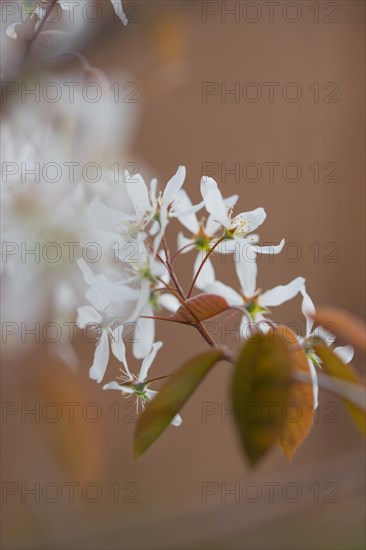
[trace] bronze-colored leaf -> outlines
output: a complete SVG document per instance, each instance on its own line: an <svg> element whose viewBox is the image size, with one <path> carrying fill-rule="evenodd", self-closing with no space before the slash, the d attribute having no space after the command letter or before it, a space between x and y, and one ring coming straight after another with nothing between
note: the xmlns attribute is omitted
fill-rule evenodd
<svg viewBox="0 0 366 550"><path fill-rule="evenodd" d="M314 403L313 390L311 385L293 381L291 385L289 400L283 411L284 421L279 437L280 445L284 453L290 462L297 449L307 436L313 426L314 418ZM307 358L303 348L298 346L298 342L295 333L287 327L283 326L279 326L276 331L284 340L288 344L291 356L291 360L292 372L303 372L310 377L310 371Z"/></svg>
<svg viewBox="0 0 366 550"><path fill-rule="evenodd" d="M236 364L232 389L232 399L235 410L239 412L237 424L245 453L251 463L256 464L269 450L277 440L283 428L283 410L290 399L292 364L292 360L288 345L278 333L271 331L266 334L256 335L249 339L244 345Z"/></svg>
<svg viewBox="0 0 366 550"><path fill-rule="evenodd" d="M345 342L353 345L362 351L366 352L366 328L364 322L359 318L340 308L328 307L323 307L318 310L314 316L314 320L329 331L342 338Z"/></svg>
<svg viewBox="0 0 366 550"><path fill-rule="evenodd" d="M186 303L181 305L180 307L174 315L170 316L170 319L181 322L184 322L188 324L193 324L198 322L196 321L204 321L221 313L230 308L227 302L223 297L212 294L202 293L186 301Z"/></svg>
<svg viewBox="0 0 366 550"><path fill-rule="evenodd" d="M322 344L314 345L314 350L322 362L322 367L325 372L332 377L349 382L353 383L360 387L364 387L362 382L356 372L350 364L344 364L340 358L328 347ZM366 430L365 415L364 411L348 399L346 398L342 398L348 411L354 421L362 433L366 434Z"/></svg>
<svg viewBox="0 0 366 550"><path fill-rule="evenodd" d="M169 425L175 416L180 410L209 371L224 356L220 350L211 350L195 357L189 360L177 371L167 381L153 400L149 402L139 419L135 435L135 458L140 457L154 442Z"/></svg>

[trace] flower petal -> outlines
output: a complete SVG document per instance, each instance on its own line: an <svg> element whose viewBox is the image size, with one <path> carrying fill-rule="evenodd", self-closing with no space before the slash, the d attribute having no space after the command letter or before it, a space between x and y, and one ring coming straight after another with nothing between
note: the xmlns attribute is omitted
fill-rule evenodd
<svg viewBox="0 0 366 550"><path fill-rule="evenodd" d="M114 381L108 383L103 386L103 390L112 390L125 391L123 386Z"/></svg>
<svg viewBox="0 0 366 550"><path fill-rule="evenodd" d="M95 277L89 266L87 264L84 259L79 259L78 258L77 263L83 275L85 281L88 285L92 285L95 281Z"/></svg>
<svg viewBox="0 0 366 550"><path fill-rule="evenodd" d="M128 20L123 10L122 4L122 0L111 0L112 5L116 14L125 26L128 24Z"/></svg>
<svg viewBox="0 0 366 550"><path fill-rule="evenodd" d="M269 306L278 306L291 299L299 293L305 282L305 279L302 277L297 277L286 285L280 285L273 288L263 293L259 296L258 303L264 307Z"/></svg>
<svg viewBox="0 0 366 550"><path fill-rule="evenodd" d="M148 387L145 391L146 394L149 400L152 400L158 393L158 391L149 389Z"/></svg>
<svg viewBox="0 0 366 550"><path fill-rule="evenodd" d="M136 305L132 313L128 318L126 322L134 322L148 303L150 295L150 282L147 280L143 280L141 283L138 294Z"/></svg>
<svg viewBox="0 0 366 550"><path fill-rule="evenodd" d="M178 413L173 419L170 424L176 427L179 427L182 423L182 419L180 415Z"/></svg>
<svg viewBox="0 0 366 550"><path fill-rule="evenodd" d="M156 236L160 229L160 225L158 221L153 221L150 227L149 234L152 236Z"/></svg>
<svg viewBox="0 0 366 550"><path fill-rule="evenodd" d="M89 371L89 377L99 383L101 382L103 378L108 364L109 358L109 344L107 331L103 330L99 341L95 350L94 359L93 364Z"/></svg>
<svg viewBox="0 0 366 550"><path fill-rule="evenodd" d="M313 385L313 393L314 405L314 409L315 411L318 407L319 402L318 401L318 396L319 390L317 373L313 362L309 357L307 357L311 380Z"/></svg>
<svg viewBox="0 0 366 550"><path fill-rule="evenodd" d="M253 231L262 224L265 220L267 215L264 209L261 207L252 211L241 213L236 216L231 222L231 227L239 226L243 226L243 233L247 234Z"/></svg>
<svg viewBox="0 0 366 550"><path fill-rule="evenodd" d="M255 251L251 245L239 243L239 246L240 256L235 258L235 269L244 295L249 298L254 296L256 292L257 265L256 260L256 255Z"/></svg>
<svg viewBox="0 0 366 550"><path fill-rule="evenodd" d="M130 374L126 358L126 349L125 344L123 338L123 334L124 326L119 324L116 328L110 329L111 345L111 349L114 356L123 364L125 368L127 373Z"/></svg>
<svg viewBox="0 0 366 550"><path fill-rule="evenodd" d="M125 173L125 180L127 192L132 204L136 214L138 221L142 221L147 214L151 212L152 208L150 200L149 191L146 184L144 180L140 174L136 174L130 175L127 170Z"/></svg>
<svg viewBox="0 0 366 550"><path fill-rule="evenodd" d="M227 301L230 306L243 306L243 299L240 294L230 287L219 281L216 281L208 285L206 289L205 289L207 293L217 295L223 297Z"/></svg>
<svg viewBox="0 0 366 550"><path fill-rule="evenodd" d="M153 362L154 361L158 351L160 350L163 344L160 340L159 342L154 343L152 347L152 350L144 359L141 366L140 372L138 376L138 381L140 382L144 382L147 378L148 372Z"/></svg>
<svg viewBox="0 0 366 550"><path fill-rule="evenodd" d="M253 247L257 253L268 254L276 254L280 253L283 249L285 245L285 241L283 238L280 243L277 245L260 246L254 245Z"/></svg>
<svg viewBox="0 0 366 550"><path fill-rule="evenodd" d="M208 259L204 264L196 281L195 286L201 290L205 290L207 287L209 285L215 281L215 273L214 268L210 259ZM206 254L199 253L196 259L194 265L194 276L197 272Z"/></svg>
<svg viewBox="0 0 366 550"><path fill-rule="evenodd" d="M152 206L153 211L155 212L157 207L157 186L158 182L156 178L153 178L150 183L150 194L149 192L150 199Z"/></svg>
<svg viewBox="0 0 366 550"><path fill-rule="evenodd" d="M114 210L107 207L102 203L98 200L94 200L90 206L91 212L98 225L103 229L119 234L125 231L126 227L125 223L130 217L129 215Z"/></svg>
<svg viewBox="0 0 366 550"><path fill-rule="evenodd" d="M11 38L15 40L18 36L17 32L15 30L16 27L22 23L20 22L15 22L17 23L10 24L6 29L6 35Z"/></svg>
<svg viewBox="0 0 366 550"><path fill-rule="evenodd" d="M186 238L182 232L178 232L177 243L177 249L180 250L181 248L185 249L180 253L186 253L190 252L193 248L194 243L193 239L187 238ZM189 245L193 245L191 247L187 246ZM188 247L186 248L184 248L184 247Z"/></svg>
<svg viewBox="0 0 366 550"><path fill-rule="evenodd" d="M165 207L169 205L174 200L176 195L183 185L186 175L186 168L180 165L176 173L168 182L164 190L162 202Z"/></svg>
<svg viewBox="0 0 366 550"><path fill-rule="evenodd" d="M227 212L227 208L221 193L218 188L216 181L209 177L205 176L201 180L201 193L204 200L206 209L212 216L214 220L218 222L224 227L228 227L229 223L229 217Z"/></svg>
<svg viewBox="0 0 366 550"><path fill-rule="evenodd" d="M249 321L248 317L245 315L242 317L240 325L240 338L244 340L248 340L251 336L260 334L261 333L266 333L271 328L264 320L263 316L259 313L256 317L256 321L252 320Z"/></svg>
<svg viewBox="0 0 366 550"><path fill-rule="evenodd" d="M316 338L320 338L324 341L327 346L331 346L334 342L336 338L336 335L322 327L323 326L318 326L313 332L314 337Z"/></svg>
<svg viewBox="0 0 366 550"><path fill-rule="evenodd" d="M354 354L354 350L353 346L349 345L345 345L347 346L341 346L337 347L334 349L334 353L346 364L350 362L353 358Z"/></svg>
<svg viewBox="0 0 366 550"><path fill-rule="evenodd" d="M77 323L78 327L82 329L89 325L100 325L101 321L102 321L102 317L98 311L94 307L90 306L82 306L78 308Z"/></svg>
<svg viewBox="0 0 366 550"><path fill-rule="evenodd" d="M303 297L301 309L304 316L306 320L306 337L309 337L314 323L313 317L315 313L315 307L309 295L307 294L305 284L300 291Z"/></svg>
<svg viewBox="0 0 366 550"><path fill-rule="evenodd" d="M164 308L168 311L175 313L178 309L180 307L180 303L178 299L174 296L170 294L166 293L167 294L162 294L159 298L158 302L159 306Z"/></svg>
<svg viewBox="0 0 366 550"><path fill-rule="evenodd" d="M134 336L133 348L132 349L134 357L138 359L141 359L145 357L150 353L155 337L155 319L147 319L139 317L136 322L136 328ZM154 312L150 304L147 304L143 310L140 315L153 316Z"/></svg>
<svg viewBox="0 0 366 550"><path fill-rule="evenodd" d="M174 215L185 228L189 230L191 234L197 234L199 230L199 224L196 216L194 212L189 213L193 208L192 203L188 195L185 190L180 190L174 200Z"/></svg>
<svg viewBox="0 0 366 550"><path fill-rule="evenodd" d="M160 218L159 231L156 235L154 239L154 243L153 252L154 256L155 256L160 246L167 226L169 222L167 211L166 209L161 209L160 212Z"/></svg>

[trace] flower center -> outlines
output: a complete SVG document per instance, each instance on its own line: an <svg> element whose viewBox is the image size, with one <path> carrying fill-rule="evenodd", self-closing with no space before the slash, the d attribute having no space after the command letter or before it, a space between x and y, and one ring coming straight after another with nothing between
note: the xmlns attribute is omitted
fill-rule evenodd
<svg viewBox="0 0 366 550"><path fill-rule="evenodd" d="M244 306L253 321L255 321L257 315L261 313L267 312L266 308L265 308L258 304L256 298L253 298L246 302Z"/></svg>
<svg viewBox="0 0 366 550"><path fill-rule="evenodd" d="M242 215L240 214L231 220L230 226L230 230L231 230L237 235L241 237L245 237L248 233L250 229L248 220Z"/></svg>
<svg viewBox="0 0 366 550"><path fill-rule="evenodd" d="M146 391L146 383L142 382L138 382L134 384L134 390L135 394L139 397L145 397Z"/></svg>
<svg viewBox="0 0 366 550"><path fill-rule="evenodd" d="M199 230L197 234L193 235L193 239L196 250L197 248L199 251L203 251L207 252L210 248L210 245L211 241L210 237L206 234L202 225L201 224Z"/></svg>

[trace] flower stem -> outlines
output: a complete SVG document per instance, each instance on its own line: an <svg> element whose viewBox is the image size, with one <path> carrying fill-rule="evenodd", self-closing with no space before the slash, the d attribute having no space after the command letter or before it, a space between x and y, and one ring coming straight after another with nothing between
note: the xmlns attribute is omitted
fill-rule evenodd
<svg viewBox="0 0 366 550"><path fill-rule="evenodd" d="M194 288L195 284L202 269L210 256L217 247L222 242L224 241L226 237L222 236L210 249L201 263L195 275L188 293L188 297L189 299L191 295Z"/></svg>
<svg viewBox="0 0 366 550"><path fill-rule="evenodd" d="M186 300L186 297L182 288L175 273L175 272L170 260L170 254L165 237L163 237L163 245L166 258L166 264L174 284L178 292L183 299L184 300Z"/></svg>
<svg viewBox="0 0 366 550"><path fill-rule="evenodd" d="M216 344L209 334L204 326L199 320L191 309L187 303L187 299L176 275L170 259L170 254L165 237L163 237L163 246L166 258L165 262L161 259L166 266L171 276L173 282L176 288L176 291L161 279L158 280L163 283L171 293L175 295L182 305L184 305L186 308L197 321L193 325L196 329L210 346L214 348L217 348ZM162 320L175 322L179 322L168 318L158 317L146 317L140 316L143 318L153 318L158 320ZM207 257L212 250L220 243L218 241L208 254ZM188 323L180 322L181 324L186 324Z"/></svg>
<svg viewBox="0 0 366 550"><path fill-rule="evenodd" d="M146 319L158 320L181 324L187 325L187 323L183 321L179 321L174 319L168 318L170 317L151 316L140 315L139 318Z"/></svg>
<svg viewBox="0 0 366 550"><path fill-rule="evenodd" d="M193 242L184 246L179 249L178 250L174 255L171 260L171 264L173 264L177 257L185 250L190 247L195 246L195 243Z"/></svg>
<svg viewBox="0 0 366 550"><path fill-rule="evenodd" d="M172 294L178 299L181 304L183 304L185 303L185 299L178 293L178 291L171 286L162 279L158 277L158 281L162 283L167 291Z"/></svg>

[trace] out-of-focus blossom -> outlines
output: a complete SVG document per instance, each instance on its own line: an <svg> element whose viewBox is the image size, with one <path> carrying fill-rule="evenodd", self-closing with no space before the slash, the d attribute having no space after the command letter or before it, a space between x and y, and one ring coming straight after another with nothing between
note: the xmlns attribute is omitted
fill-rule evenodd
<svg viewBox="0 0 366 550"><path fill-rule="evenodd" d="M126 364L125 347L122 336L124 322L132 322L139 313L136 309L138 301L139 292L120 282L112 282L102 274L95 276L84 260L79 260L78 263L88 287L86 295L92 306L79 306L77 322L79 327L83 329L89 326L95 329L99 329L100 333L94 356L94 361L89 373L90 377L99 383L103 379L109 360L109 341L113 353L122 363Z"/></svg>
<svg viewBox="0 0 366 550"><path fill-rule="evenodd" d="M82 84L73 76L63 82L51 76L52 83L59 88L61 97L58 102L37 101L36 97L31 97L27 103L14 101L3 111L1 152L2 161L1 188L2 218L2 249L1 264L3 297L2 312L4 321L18 326L18 335L7 339L8 344L15 343L12 349L18 353L27 348L18 342L29 345L38 340L34 336L22 337L21 326L28 328L51 321L59 323L62 336L57 342L50 343L50 347L75 364L75 358L70 346L62 345L69 336L65 323L74 322L76 308L81 302L84 290L76 262L80 256L99 266L105 275L113 278L117 272L122 277L121 267L116 261L115 252L107 246L110 242L95 222L90 209L90 202L98 199L109 205L124 209L128 198L123 181L123 170L110 168L117 160L123 167L136 118L137 105L114 102L113 92L104 86L101 100L92 104L83 95ZM72 101L70 102L65 82L75 82ZM38 82L41 87L47 85L48 80Z"/></svg>

